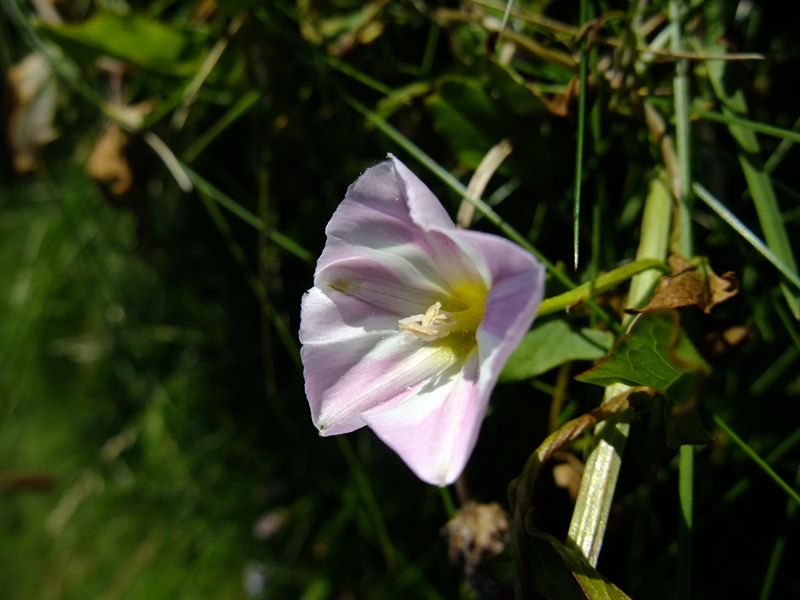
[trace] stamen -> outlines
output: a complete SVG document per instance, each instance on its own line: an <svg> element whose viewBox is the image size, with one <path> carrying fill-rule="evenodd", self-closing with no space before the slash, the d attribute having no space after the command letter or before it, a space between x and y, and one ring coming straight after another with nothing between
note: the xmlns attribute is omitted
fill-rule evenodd
<svg viewBox="0 0 800 600"><path fill-rule="evenodd" d="M424 314L413 315L399 320L397 325L401 331L411 334L426 340L432 340L447 336L449 333L453 319L446 313L441 311L442 303L437 301L427 309Z"/></svg>

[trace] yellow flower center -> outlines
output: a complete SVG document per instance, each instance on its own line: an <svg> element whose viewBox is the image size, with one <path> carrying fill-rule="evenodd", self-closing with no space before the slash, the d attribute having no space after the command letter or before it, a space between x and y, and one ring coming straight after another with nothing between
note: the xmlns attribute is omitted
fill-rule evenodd
<svg viewBox="0 0 800 600"><path fill-rule="evenodd" d="M471 282L453 286L450 296L442 301L437 300L422 314L418 314L403 318L398 321L398 330L429 342L440 340L440 344L452 350L454 354L463 356L473 349L476 344L476 332L483 318L488 291L483 282Z"/></svg>

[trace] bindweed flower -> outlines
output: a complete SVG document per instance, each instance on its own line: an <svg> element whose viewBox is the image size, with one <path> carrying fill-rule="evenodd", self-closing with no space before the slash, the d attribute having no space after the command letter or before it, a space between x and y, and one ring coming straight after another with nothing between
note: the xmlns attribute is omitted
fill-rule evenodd
<svg viewBox="0 0 800 600"><path fill-rule="evenodd" d="M316 267L314 286L302 298L300 332L306 391L313 421L323 436L347 433L367 425L423 480L436 485L451 484L461 473L475 445L491 392L503 365L530 326L543 294L544 269L531 255L506 239L484 233L457 229L435 196L406 166L390 154L389 159L367 170L350 188L326 228L327 242Z"/></svg>

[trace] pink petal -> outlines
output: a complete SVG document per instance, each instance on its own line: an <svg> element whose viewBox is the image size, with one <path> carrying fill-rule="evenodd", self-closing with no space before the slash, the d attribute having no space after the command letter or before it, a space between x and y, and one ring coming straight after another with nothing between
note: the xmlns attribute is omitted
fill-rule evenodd
<svg viewBox="0 0 800 600"><path fill-rule="evenodd" d="M411 219L421 227L426 228L454 229L455 225L439 201L425 184L398 159L393 155L389 153L389 159L393 165L398 178L402 185L404 193L409 209Z"/></svg>
<svg viewBox="0 0 800 600"><path fill-rule="evenodd" d="M349 298L357 300L361 303L361 315L365 317L379 310L394 317L396 330L399 318L422 313L438 299L444 298L448 294L443 287L424 275L412 264L397 257L388 255L379 258L355 257L344 259L331 263L319 270L315 278L315 286L331 296L337 302L347 303ZM357 313L353 311L354 318Z"/></svg>
<svg viewBox="0 0 800 600"><path fill-rule="evenodd" d="M373 335L376 340L397 333L397 317L381 311L365 311L362 301L340 294L325 293L315 286L304 295L301 305L301 320L299 336L302 345L318 345L341 342Z"/></svg>
<svg viewBox="0 0 800 600"><path fill-rule="evenodd" d="M327 242L316 267L320 269L337 260L350 257L364 249L387 254L413 261L421 257L427 257L426 240L418 225L411 219L404 191L391 161L385 161L366 170L348 189L344 199L333 215L326 228Z"/></svg>
<svg viewBox="0 0 800 600"><path fill-rule="evenodd" d="M531 254L504 238L476 231L458 230L449 233L473 259L490 283L483 320L477 332L482 374L488 369L492 374L492 386L509 355L514 350L530 327L543 297L545 269Z"/></svg>
<svg viewBox="0 0 800 600"><path fill-rule="evenodd" d="M446 371L438 378L423 384L411 395L400 402L393 401L384 407L379 407L365 412L363 417L367 424L387 445L391 447L419 478L429 483L441 486L447 485L455 481L461 473L475 445L492 388L478 382L479 373L477 352L472 352L464 365L457 365Z"/></svg>
<svg viewBox="0 0 800 600"><path fill-rule="evenodd" d="M361 413L391 401L402 400L411 394L415 386L439 375L454 363L454 355L446 347L428 343L397 331L394 335L377 339L372 336L324 345L304 345L301 351L306 374L306 389L313 420L323 436L349 432L363 425Z"/></svg>

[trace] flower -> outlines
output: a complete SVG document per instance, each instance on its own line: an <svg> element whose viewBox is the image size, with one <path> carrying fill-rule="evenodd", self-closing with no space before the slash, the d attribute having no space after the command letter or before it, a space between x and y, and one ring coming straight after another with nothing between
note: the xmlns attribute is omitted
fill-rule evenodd
<svg viewBox="0 0 800 600"><path fill-rule="evenodd" d="M323 436L347 433L366 425L400 456L421 480L438 485L450 484L460 475L476 443L491 392L504 363L529 328L543 295L544 268L530 254L504 238L484 233L457 229L435 196L404 164L390 154L388 159L367 170L350 188L326 228L327 241L316 267L314 286L304 295L301 308L300 340L306 391L313 421Z"/></svg>

